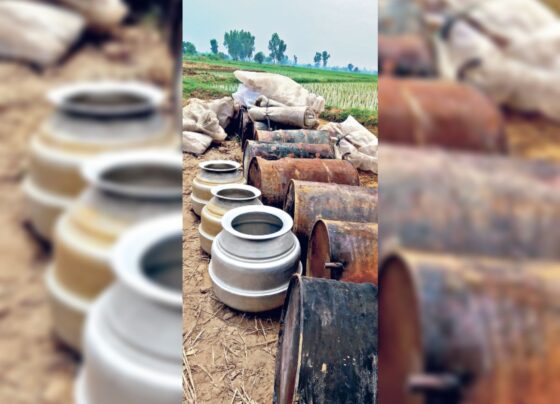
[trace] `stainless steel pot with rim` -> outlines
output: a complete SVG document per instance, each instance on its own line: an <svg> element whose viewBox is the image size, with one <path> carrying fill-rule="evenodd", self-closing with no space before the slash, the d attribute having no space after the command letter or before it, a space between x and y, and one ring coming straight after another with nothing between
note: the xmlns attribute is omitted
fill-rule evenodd
<svg viewBox="0 0 560 404"><path fill-rule="evenodd" d="M293 221L289 215L280 209L264 206L247 206L233 209L224 215L222 222L223 231L215 238L212 248L212 259L209 266L209 273L215 293L219 300L231 307L241 311L254 312L268 311L279 307L283 304L290 279L296 273L301 273L302 267L300 260L301 249L298 240L292 232Z"/></svg>
<svg viewBox="0 0 560 404"><path fill-rule="evenodd" d="M212 187L229 184L245 184L246 181L241 170L241 164L235 161L223 160L211 160L199 164L199 172L192 182L191 205L194 212L200 217L202 210L212 197L211 191Z"/></svg>

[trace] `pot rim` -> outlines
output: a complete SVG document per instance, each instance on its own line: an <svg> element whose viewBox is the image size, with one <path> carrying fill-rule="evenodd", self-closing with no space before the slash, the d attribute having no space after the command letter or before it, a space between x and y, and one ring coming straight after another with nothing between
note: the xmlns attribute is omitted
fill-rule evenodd
<svg viewBox="0 0 560 404"><path fill-rule="evenodd" d="M117 278L125 285L141 295L159 303L179 309L182 307L182 291L175 291L160 285L150 280L143 272L142 263L145 253L162 241L178 236L182 237L183 232L182 219L182 213L175 213L144 222L132 228L123 235L112 250L111 259L111 266Z"/></svg>
<svg viewBox="0 0 560 404"><path fill-rule="evenodd" d="M211 192L212 195L217 198L229 201L239 202L248 201L260 198L262 194L258 188L249 185L243 184L227 184L224 185L212 187ZM249 191L253 193L253 197L236 198L219 195L219 192L226 190L231 190L229 189L236 190L244 190Z"/></svg>
<svg viewBox="0 0 560 404"><path fill-rule="evenodd" d="M211 160L207 161L199 163L199 169L210 172L221 173L237 171L241 168L241 164L235 161L231 160ZM219 169L209 168L207 167L213 164L227 164L232 166L228 168Z"/></svg>
<svg viewBox="0 0 560 404"><path fill-rule="evenodd" d="M262 241L274 239L282 236L290 232L293 226L293 220L287 213L280 209L274 207L261 205L252 205L235 208L227 212L222 219L222 226L224 231L231 234L236 237L247 240ZM266 213L278 217L282 222L282 228L274 233L262 235L253 235L240 232L238 230L234 229L232 223L237 217L249 213Z"/></svg>
<svg viewBox="0 0 560 404"><path fill-rule="evenodd" d="M52 90L47 94L48 101L59 110L64 112L73 113L89 116L107 116L130 115L148 113L157 110L163 102L165 97L163 91L154 85L140 81L124 81L101 80L95 81L77 82L63 85ZM70 98L83 94L90 94L95 95L108 93L127 93L143 99L140 105L106 106L85 106L70 102Z"/></svg>
<svg viewBox="0 0 560 404"><path fill-rule="evenodd" d="M81 171L82 176L88 184L98 189L115 194L131 197L142 198L163 199L182 198L182 187L172 188L166 188L153 186L149 187L120 184L107 180L103 179L104 174L112 170L123 168L131 168L137 166L150 165L165 168L177 169L179 173L182 172L183 163L181 154L167 149L153 149L149 150L122 152L112 152L99 155L83 164Z"/></svg>

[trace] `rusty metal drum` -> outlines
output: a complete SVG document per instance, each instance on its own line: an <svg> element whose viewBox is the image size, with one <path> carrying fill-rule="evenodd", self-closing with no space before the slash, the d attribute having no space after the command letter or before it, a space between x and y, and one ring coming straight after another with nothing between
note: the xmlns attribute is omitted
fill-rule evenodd
<svg viewBox="0 0 560 404"><path fill-rule="evenodd" d="M359 175L357 171L350 162L341 160L298 159L286 158L275 161L269 161L256 156L250 163L248 175L248 184L256 187L260 189L262 193L262 199L264 204L277 207L282 207L291 180L302 180L318 182L351 185L356 186L360 184Z"/></svg>
<svg viewBox="0 0 560 404"><path fill-rule="evenodd" d="M312 277L331 279L348 282L362 283L366 282L377 284L378 276L378 225L374 223L363 223L326 220L322 219L316 222L310 236L307 256L306 275Z"/></svg>

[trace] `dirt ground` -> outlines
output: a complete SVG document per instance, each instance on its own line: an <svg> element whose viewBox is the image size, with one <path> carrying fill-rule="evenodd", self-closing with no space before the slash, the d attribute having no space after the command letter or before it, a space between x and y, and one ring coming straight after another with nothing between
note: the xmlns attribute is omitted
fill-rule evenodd
<svg viewBox="0 0 560 404"><path fill-rule="evenodd" d="M60 66L39 71L22 64L9 62L0 63L0 321L0 403L13 404L63 404L72 402L73 381L79 362L77 357L57 343L51 334L51 320L43 281L44 271L50 259L50 251L35 238L27 228L20 184L25 172L26 151L28 142L38 125L48 116L50 109L44 98L46 91L59 83L104 77L145 80L162 85L170 85L172 68L166 48L156 32L130 27L117 30L113 39L99 43L80 46Z"/></svg>

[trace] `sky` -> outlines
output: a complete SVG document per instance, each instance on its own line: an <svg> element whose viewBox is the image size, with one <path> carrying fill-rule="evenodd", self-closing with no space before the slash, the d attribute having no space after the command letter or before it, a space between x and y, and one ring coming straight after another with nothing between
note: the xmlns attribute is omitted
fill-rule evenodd
<svg viewBox="0 0 560 404"><path fill-rule="evenodd" d="M268 55L268 42L273 33L277 32L288 46L286 54L292 59L295 53L298 57L298 63L302 64L313 63L313 58L316 52L326 50L332 55L328 65L335 66L346 66L350 63L361 68L377 69L377 29L378 11L377 0L183 0L183 40L193 42L199 52L210 52L210 39L216 38L220 46L220 50L227 53L223 45L224 32L235 29L249 30L256 38L255 44L256 52L261 51Z"/></svg>

